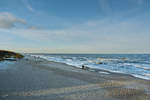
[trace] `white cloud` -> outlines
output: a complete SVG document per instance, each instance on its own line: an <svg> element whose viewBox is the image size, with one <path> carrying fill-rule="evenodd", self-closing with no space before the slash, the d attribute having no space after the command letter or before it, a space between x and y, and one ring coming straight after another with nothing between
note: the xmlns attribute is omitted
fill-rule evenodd
<svg viewBox="0 0 150 100"><path fill-rule="evenodd" d="M29 26L28 29L37 30L43 29L41 27L35 26Z"/></svg>
<svg viewBox="0 0 150 100"><path fill-rule="evenodd" d="M35 11L31 5L32 4L29 4L28 0L22 0L22 1L26 7L29 11L34 12Z"/></svg>
<svg viewBox="0 0 150 100"><path fill-rule="evenodd" d="M101 20L89 21L88 22L70 27L60 30L54 30L34 29L10 29L12 30L1 29L0 32L4 32L14 34L24 38L28 41L29 40L35 41L37 43L41 43L39 44L34 44L41 48L46 48L50 50L54 50L56 52L85 52L95 52L99 53L100 52L106 53L117 52L115 53L124 52L133 52L135 51L144 52L148 51L150 39L149 41L149 36L146 30L141 30L141 26L136 23L129 20L129 21L119 21L112 22L111 23L109 19L105 19ZM37 49L32 47L31 47L31 49ZM33 44L31 43L32 44L27 44L29 45Z"/></svg>
<svg viewBox="0 0 150 100"><path fill-rule="evenodd" d="M28 4L27 3L27 8L32 12L34 12L34 9Z"/></svg>
<svg viewBox="0 0 150 100"><path fill-rule="evenodd" d="M7 28L5 29L9 28L7 29L15 27L17 23L22 24L26 24L25 20L18 18L12 14L7 12L0 12L0 28Z"/></svg>
<svg viewBox="0 0 150 100"><path fill-rule="evenodd" d="M138 51L138 50L144 52L148 51L150 47L149 46L150 41L149 36L149 29L143 26L147 24L146 23L142 24L139 19L139 18L135 17L134 18L121 20L115 19L107 18L96 20L91 20L87 21L84 23L76 25L73 25L63 29L57 29L53 30L47 29L40 29L36 27L32 26L30 28L24 29L0 29L0 32L14 34L23 38L27 40L31 40L38 43L37 44L37 50L39 46L41 48L45 48L58 49L61 53L61 50L69 50L75 52L85 51L90 52L90 51L97 52L101 52L99 51L106 52L112 52L116 51L117 53L123 51L125 52ZM32 47L30 48L32 49L36 49L36 48ZM29 45L34 44L30 43L32 44L27 44Z"/></svg>
<svg viewBox="0 0 150 100"><path fill-rule="evenodd" d="M76 44L91 44L91 47L94 46L92 47L96 46L101 45L101 47L105 46L101 44L105 44L110 46L110 44L114 44L114 46L120 45L121 43L128 44L128 43L133 44L137 41L142 43L148 40L141 41L144 40L140 37L145 37L143 38L147 39L144 34L143 36L144 33L147 34L146 31L144 32L145 31L140 29L141 25L139 25L140 23L133 22L129 20L129 21L119 21L110 22L110 20L108 19L103 19L101 20L89 21L85 23L77 25L63 29L59 30L58 29L54 30L37 29L33 27L35 29L17 29L7 30L2 30L0 31L4 31L18 35L27 39L33 40L36 41L40 41L44 43L46 42L59 43L61 44L61 41L65 42L67 44L71 44L69 43Z"/></svg>

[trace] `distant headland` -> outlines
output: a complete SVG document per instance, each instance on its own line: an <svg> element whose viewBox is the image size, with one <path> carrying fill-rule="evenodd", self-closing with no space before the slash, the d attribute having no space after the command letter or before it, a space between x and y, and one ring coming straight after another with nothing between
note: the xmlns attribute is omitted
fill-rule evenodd
<svg viewBox="0 0 150 100"><path fill-rule="evenodd" d="M19 59L23 58L24 56L22 54L13 52L12 51L0 50L0 61L7 60L13 61Z"/></svg>

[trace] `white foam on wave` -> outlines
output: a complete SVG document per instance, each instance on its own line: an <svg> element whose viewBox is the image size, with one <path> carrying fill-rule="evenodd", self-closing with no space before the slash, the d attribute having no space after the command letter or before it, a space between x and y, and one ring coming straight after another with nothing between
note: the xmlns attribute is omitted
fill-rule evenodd
<svg viewBox="0 0 150 100"><path fill-rule="evenodd" d="M150 76L146 76L140 75L132 74L132 76L143 79L148 80L150 80Z"/></svg>
<svg viewBox="0 0 150 100"><path fill-rule="evenodd" d="M135 67L146 69L146 70L150 70L150 65L144 64L139 65L141 64L134 64Z"/></svg>
<svg viewBox="0 0 150 100"><path fill-rule="evenodd" d="M139 78L150 80L150 71L146 69L149 69L150 68L149 65L144 64L134 63L127 62L125 60L127 59L123 60L125 59L121 59L113 58L115 59L109 58L99 58L83 57L74 57L70 56L72 57L66 56L53 56L45 55L47 56L43 55L33 55L31 56L38 57L51 61L63 63L74 66L81 68L82 66L83 65L84 65L92 69L97 69L104 70L115 73L129 74ZM98 64L97 62L102 62L102 64ZM122 62L123 61L125 61L125 62ZM121 60L121 62L120 64L120 62ZM118 61L119 63L117 63ZM141 75L138 75L139 74Z"/></svg>
<svg viewBox="0 0 150 100"><path fill-rule="evenodd" d="M111 73L99 71L99 73L104 74L109 74Z"/></svg>

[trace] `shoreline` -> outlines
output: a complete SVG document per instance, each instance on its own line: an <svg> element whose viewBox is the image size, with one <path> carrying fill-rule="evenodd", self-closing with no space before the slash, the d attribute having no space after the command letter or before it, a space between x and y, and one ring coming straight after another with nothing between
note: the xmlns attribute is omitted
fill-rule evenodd
<svg viewBox="0 0 150 100"><path fill-rule="evenodd" d="M123 72L112 71L108 70L95 68L87 67L89 69L83 69L84 70L92 72L100 73L111 74L115 74L128 76L133 77L138 79L150 81L150 79L147 79L147 78L136 75L132 74L128 74ZM51 61L47 59L39 57L33 56L31 57L35 57L37 59L42 59L47 61L50 62L63 64L67 66L72 67L79 69L82 69L82 68L72 65L70 65L66 63L54 61Z"/></svg>
<svg viewBox="0 0 150 100"><path fill-rule="evenodd" d="M97 61L100 62L100 65L96 64L97 65L93 64L97 62L96 61L92 63L87 64L89 63L85 61L86 62L83 62L79 60L79 62L77 61L76 63L76 60L71 60L74 58L69 58L71 57L64 59L60 57L60 58L55 57L51 56L53 57L49 59L49 57L42 55L31 55L31 56L43 59L50 61L53 61L57 63L61 63L66 64L70 66L73 66L78 68L82 68L82 66L86 66L84 68L88 70L88 69L92 71L96 71L96 72L100 71L100 74L102 70L103 72L101 73L105 73L107 74L112 73L116 73L128 75L133 76L133 77L142 79L146 80L150 80L150 74L146 74L148 73L148 68L150 67L142 67L144 65L141 65L134 64L134 60L132 64L129 60L129 63L127 63L128 66L125 66L123 69L122 67L124 63L123 64L122 62L122 66L118 64L113 64L111 65L110 63L110 66L108 62L108 64L102 61ZM104 58L102 57L102 59L106 59ZM126 61L125 63L126 65ZM138 66L142 66L140 67ZM70 61L67 61L68 60ZM130 67L131 66L133 67Z"/></svg>
<svg viewBox="0 0 150 100"><path fill-rule="evenodd" d="M36 59L33 57L26 57L28 58L21 59L15 62L15 64L11 64L7 70L5 71L0 72L0 80L4 80L0 83L0 99L3 100L28 100L26 99L35 100L61 100L96 100L100 98L102 98L99 100L132 100L136 100L140 98L143 98L142 100L149 100L150 98L150 81L146 80L139 79L128 75L111 73L109 74L93 72L91 71L85 70L64 64L43 60L45 59ZM149 99L143 99L147 97ZM111 92L114 91L115 93Z"/></svg>

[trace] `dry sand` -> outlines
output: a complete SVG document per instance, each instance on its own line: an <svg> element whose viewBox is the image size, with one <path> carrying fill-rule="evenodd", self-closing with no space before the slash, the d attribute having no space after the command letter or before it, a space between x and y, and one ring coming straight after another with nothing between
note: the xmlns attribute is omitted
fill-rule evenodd
<svg viewBox="0 0 150 100"><path fill-rule="evenodd" d="M75 67L60 63L50 62L42 59L31 57L29 57L18 61L13 64L11 64L7 70L0 70L0 100L150 100L150 81L136 78L129 75L121 74L110 73L108 74L104 73L103 71L99 73L86 70L83 70Z"/></svg>

